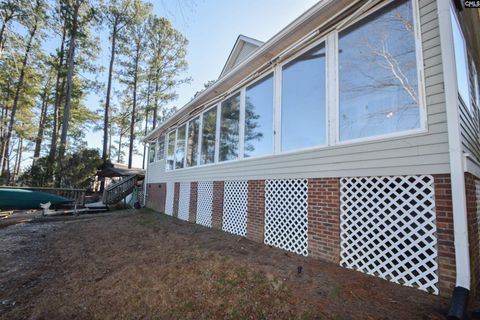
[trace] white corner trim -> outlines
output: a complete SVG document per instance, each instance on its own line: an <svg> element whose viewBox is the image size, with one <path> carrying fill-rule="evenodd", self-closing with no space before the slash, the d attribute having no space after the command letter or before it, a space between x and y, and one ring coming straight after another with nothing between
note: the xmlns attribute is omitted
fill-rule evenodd
<svg viewBox="0 0 480 320"><path fill-rule="evenodd" d="M456 75L456 68L454 60L453 34L450 17L450 1L447 0L437 1L440 36L444 82L449 148L451 182L454 230L454 239L456 267L456 286L470 289L471 276L468 235L468 227L466 201L464 170L464 156L462 150L460 122L458 103L458 93Z"/></svg>

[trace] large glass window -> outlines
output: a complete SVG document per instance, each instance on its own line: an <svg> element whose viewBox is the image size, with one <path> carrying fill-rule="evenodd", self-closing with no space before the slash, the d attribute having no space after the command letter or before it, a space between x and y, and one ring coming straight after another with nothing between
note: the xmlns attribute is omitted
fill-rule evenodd
<svg viewBox="0 0 480 320"><path fill-rule="evenodd" d="M325 45L322 43L298 57L282 67L282 106L281 115L282 121L281 128L281 147L282 151L304 148L324 144L326 137L326 120L325 116L326 94L326 88Z"/></svg>
<svg viewBox="0 0 480 320"><path fill-rule="evenodd" d="M420 127L420 118L417 65L412 1L394 1L389 5L372 14L339 34L339 96L340 100L339 117L339 134L342 141L352 139L385 134L413 129Z"/></svg>
<svg viewBox="0 0 480 320"><path fill-rule="evenodd" d="M155 150L156 144L154 143L150 143L149 148L149 161L150 163L154 162L155 158Z"/></svg>
<svg viewBox="0 0 480 320"><path fill-rule="evenodd" d="M453 8L450 5L451 21L453 33L453 37L455 57L455 61L457 77L457 81L458 91L463 101L469 109L471 107L470 91L469 78L469 71L467 61L467 51L464 38L463 33L460 26Z"/></svg>
<svg viewBox="0 0 480 320"><path fill-rule="evenodd" d="M188 134L187 145L188 143L186 158L186 163L187 167L189 167L197 165L198 153L199 153L198 146L199 131L200 123L200 116L188 122Z"/></svg>
<svg viewBox="0 0 480 320"><path fill-rule="evenodd" d="M215 150L216 128L217 107L208 110L203 114L202 125L201 150L201 164L207 164L215 162Z"/></svg>
<svg viewBox="0 0 480 320"><path fill-rule="evenodd" d="M157 153L156 155L157 161L163 160L164 159L165 151L165 136L162 135L158 140L157 147Z"/></svg>
<svg viewBox="0 0 480 320"><path fill-rule="evenodd" d="M239 142L239 128L240 106L240 94L236 94L221 103L220 137L219 154L219 161L232 160L238 158Z"/></svg>
<svg viewBox="0 0 480 320"><path fill-rule="evenodd" d="M183 125L177 129L176 145L175 152L175 169L179 169L184 167L185 151L186 126L186 125L187 124Z"/></svg>
<svg viewBox="0 0 480 320"><path fill-rule="evenodd" d="M174 161L175 141L175 135L176 133L177 132L173 131L169 133L168 138L167 154L166 163L166 171L169 171L174 169Z"/></svg>
<svg viewBox="0 0 480 320"><path fill-rule="evenodd" d="M271 74L260 81L246 88L245 117L245 129L244 152L244 157L250 157L262 155L271 154L273 149L272 136L273 138L273 75Z"/></svg>

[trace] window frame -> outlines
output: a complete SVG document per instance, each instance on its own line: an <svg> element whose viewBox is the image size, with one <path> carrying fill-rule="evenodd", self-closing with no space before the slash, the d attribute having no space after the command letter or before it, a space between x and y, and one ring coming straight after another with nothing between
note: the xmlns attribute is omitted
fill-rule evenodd
<svg viewBox="0 0 480 320"><path fill-rule="evenodd" d="M156 141L157 146L156 147L156 151L155 162L157 162L165 160L165 135L162 134ZM160 142L162 139L163 136L163 144L164 148L163 153L160 153L159 146L160 148ZM161 155L161 158L158 158L159 155Z"/></svg>
<svg viewBox="0 0 480 320"><path fill-rule="evenodd" d="M166 142L165 165L165 172L168 172L175 171L175 160L176 142L177 132L177 128L167 131L166 138L167 144ZM168 151L170 140L170 136L172 132L175 132L174 146L173 151L173 165L172 169L167 170L167 168L166 167L168 163L168 159L167 159L169 155Z"/></svg>
<svg viewBox="0 0 480 320"><path fill-rule="evenodd" d="M336 100L334 105L335 111L335 141L334 145L339 145L339 146L372 141L383 140L397 137L421 134L428 132L428 117L427 110L425 80L424 73L423 44L420 25L420 14L418 0L410 0L412 4L412 12L414 32L415 52L417 73L419 106L419 119L420 127L418 128L365 137L358 138L341 141L340 138L340 122L339 124L340 110L339 55L335 53L335 90ZM339 34L340 32L353 26L357 23L394 2L395 1L387 1L379 6L369 10L346 24L342 24L332 32L335 38L335 49L338 53Z"/></svg>
<svg viewBox="0 0 480 320"><path fill-rule="evenodd" d="M451 25L453 53L454 60L455 66L455 75L456 79L457 95L461 101L467 108L472 115L473 113L473 102L472 98L473 92L472 93L471 72L470 68L471 68L469 56L469 49L466 42L465 35L459 20L457 12L453 3L450 0L450 11ZM455 39L452 38L454 33L453 28L453 24L457 25L460 31L461 39L463 46L465 52L464 57L466 72L468 95L469 103L465 101L459 89L458 81L458 77L459 71L456 67L456 60L459 59L456 55L455 51Z"/></svg>
<svg viewBox="0 0 480 320"><path fill-rule="evenodd" d="M234 86L229 90L213 99L199 112L190 117L187 121L166 132L166 140L169 136L169 133L175 130L177 136L178 127L186 124L186 137L188 137L188 123L196 117L200 117L198 145L199 145L197 164L190 167L186 167L186 156L183 168L170 170L187 170L207 166L232 163L238 161L247 161L297 153L301 153L319 150L327 150L333 147L355 144L364 142L388 140L392 138L422 135L428 132L428 124L425 81L423 58L423 43L421 34L419 0L411 0L414 31L415 51L418 85L419 107L419 128L347 140L340 142L339 110L339 76L338 35L341 31L350 27L393 2L393 0L389 0L364 12L353 19L339 21L337 25L324 34L306 44L300 45L294 53L278 63L273 64L259 73L253 73L245 78L253 78L238 87ZM281 149L282 87L282 69L284 65L292 61L323 42L325 45L325 80L326 84L325 119L325 144L283 151ZM270 75L273 77L272 130L272 153L244 158L245 136L245 109L246 89ZM239 154L238 158L219 162L219 142L221 122L221 103L240 92ZM202 151L203 119L204 114L216 107L215 155L213 163L201 164ZM168 154L168 141L165 146L166 158ZM188 150L188 139L186 138L185 150ZM174 155L176 151L176 137Z"/></svg>
<svg viewBox="0 0 480 320"><path fill-rule="evenodd" d="M256 159L270 156L275 155L276 133L276 100L277 102L276 93L276 68L274 68L262 73L257 77L253 80L242 87L243 97L241 101L241 109L242 131L241 140L242 142L241 159ZM249 87L253 87L264 81L268 76L272 76L272 118L271 147L271 153L255 156L245 157L245 123L246 99L247 95L246 92ZM242 110L243 112L243 118L242 115Z"/></svg>
<svg viewBox="0 0 480 320"><path fill-rule="evenodd" d="M216 140L218 140L218 148L216 148L216 161L213 163L226 163L234 161L243 159L243 155L241 153L241 149L244 148L244 138L241 134L243 130L244 133L244 124L242 124L242 112L243 114L243 120L244 118L245 109L244 111L245 103L242 98L245 98L244 90L246 88L242 86L242 88L234 91L226 96L220 101L218 102L217 117L217 125ZM240 100L239 111L239 135L238 150L238 154L237 158L233 159L225 160L220 161L220 139L221 121L222 103L233 97L238 94Z"/></svg>
<svg viewBox="0 0 480 320"><path fill-rule="evenodd" d="M278 113L274 118L275 122L274 129L275 134L274 139L275 146L274 149L274 154L287 154L301 151L305 151L319 149L327 147L329 144L329 110L331 107L329 101L329 77L328 79L329 71L329 62L328 49L329 43L327 42L328 34L323 36L304 47L293 55L282 61L276 68L276 82L274 78L274 96L276 96L274 107ZM282 108L283 110L282 99L283 66L291 62L305 53L324 42L326 56L325 57L325 90L326 94L325 101L325 143L313 146L306 147L287 150L282 150Z"/></svg>
<svg viewBox="0 0 480 320"><path fill-rule="evenodd" d="M148 151L149 149L148 156L148 164L156 162L157 148L157 140L149 142L149 146ZM151 155L152 148L152 144L153 146L153 161Z"/></svg>

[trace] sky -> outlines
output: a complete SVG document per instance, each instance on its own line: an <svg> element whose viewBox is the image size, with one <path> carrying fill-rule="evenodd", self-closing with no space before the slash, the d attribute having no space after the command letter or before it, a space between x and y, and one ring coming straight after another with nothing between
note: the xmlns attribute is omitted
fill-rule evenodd
<svg viewBox="0 0 480 320"><path fill-rule="evenodd" d="M177 87L178 99L170 103L167 107L176 106L180 108L190 101L195 93L203 88L203 84L210 80L217 79L239 34L242 34L263 41L268 40L316 3L318 0L190 0L150 0L154 5L154 11L157 15L167 17L176 29L182 33L189 40L187 58L189 66L185 74L194 80L190 83ZM110 45L108 37L108 32L105 28L99 33L101 41L102 51L96 63L108 67ZM89 147L101 149L103 135L102 131L86 133L86 137ZM93 94L87 97L86 105L93 110L102 109L102 103L105 93L99 95ZM92 76L106 83L107 77L107 70ZM142 156L134 156L133 167L142 167ZM143 150L143 146L138 149ZM50 43L55 46L58 44Z"/></svg>

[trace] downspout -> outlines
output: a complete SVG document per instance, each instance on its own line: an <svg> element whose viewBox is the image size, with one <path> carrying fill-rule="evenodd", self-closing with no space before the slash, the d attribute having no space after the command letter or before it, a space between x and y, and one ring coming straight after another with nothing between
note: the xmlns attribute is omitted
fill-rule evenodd
<svg viewBox="0 0 480 320"><path fill-rule="evenodd" d="M465 319L471 278L469 248L465 182L459 110L458 105L458 95L455 59L452 28L450 12L450 0L437 0L443 71L448 134L450 167L452 198L455 254L456 268L456 286L453 292L451 303L448 315L448 319Z"/></svg>
<svg viewBox="0 0 480 320"><path fill-rule="evenodd" d="M147 160L147 163L145 171L144 184L144 189L143 198L144 196L143 203L143 207L146 207L146 203L148 184L148 174L150 163L148 155L146 156ZM144 142L146 146L146 144L148 142ZM150 148L147 149L150 151Z"/></svg>

